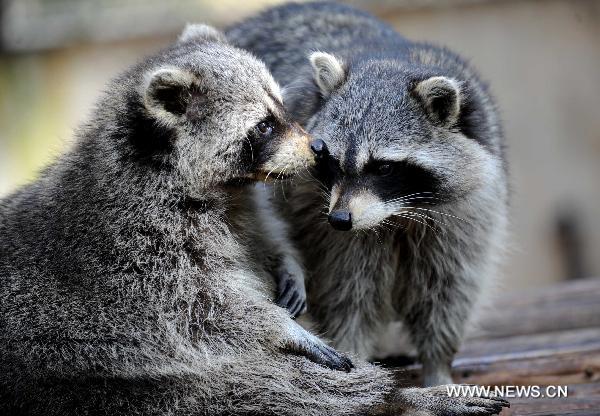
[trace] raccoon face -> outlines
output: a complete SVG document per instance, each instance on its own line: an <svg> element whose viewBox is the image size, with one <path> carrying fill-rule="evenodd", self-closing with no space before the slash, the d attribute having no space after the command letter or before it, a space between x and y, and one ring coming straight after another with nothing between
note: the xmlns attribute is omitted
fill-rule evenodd
<svg viewBox="0 0 600 416"><path fill-rule="evenodd" d="M320 110L306 123L310 133L324 143L324 149L318 157L317 174L329 191L329 223L338 230L365 229L387 225L406 224L408 219L418 223L428 223L432 212L442 210L431 206L448 204L464 199L494 176L500 160L475 139L465 134L466 114L472 115L473 110L468 107L468 88L457 80L428 71L405 68L395 61L373 61L351 68L335 57L319 52L311 56L315 82L324 98Z"/></svg>
<svg viewBox="0 0 600 416"><path fill-rule="evenodd" d="M263 63L246 53L227 44L223 34L207 26L195 25L187 28L176 46L162 57L162 61L147 71L142 90L144 105L152 120L172 133L172 163L183 178L193 187L219 184L232 185L281 176L314 163L314 157L309 146L310 137L288 118L283 106L280 90Z"/></svg>

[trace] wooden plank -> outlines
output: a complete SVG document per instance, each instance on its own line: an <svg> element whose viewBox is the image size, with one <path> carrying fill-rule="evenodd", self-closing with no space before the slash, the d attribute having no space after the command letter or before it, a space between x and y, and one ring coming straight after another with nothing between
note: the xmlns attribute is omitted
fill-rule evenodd
<svg viewBox="0 0 600 416"><path fill-rule="evenodd" d="M583 302L576 304L558 304L551 306L534 308L527 310L514 310L504 313L494 314L494 318L483 318L478 330L472 334L469 338L496 338L514 335L522 335L535 333L557 331L580 328L589 328L600 327L600 298L593 301Z"/></svg>
<svg viewBox="0 0 600 416"><path fill-rule="evenodd" d="M585 279L563 282L554 285L533 290L528 290L510 293L506 296L498 296L493 303L499 306L517 307L522 306L528 307L540 303L551 303L562 300L570 300L577 301L583 298L593 298L600 299L600 278L589 278Z"/></svg>
<svg viewBox="0 0 600 416"><path fill-rule="evenodd" d="M561 385L587 383L600 381L600 350L590 352L576 352L543 357L505 360L493 362L488 361L479 363L473 362L453 366L453 375L456 382L467 383L485 385L540 385L544 386L551 385Z"/></svg>
<svg viewBox="0 0 600 416"><path fill-rule="evenodd" d="M600 351L584 352L578 352L538 358L518 359L505 360L493 362L485 361L454 365L452 371L454 382L461 383L476 384L486 386L517 385L566 385L596 382L600 382ZM421 385L421 368L418 364L398 370L397 377L401 385Z"/></svg>
<svg viewBox="0 0 600 416"><path fill-rule="evenodd" d="M570 385L568 392L569 397L600 397L600 383L590 383L586 384Z"/></svg>
<svg viewBox="0 0 600 416"><path fill-rule="evenodd" d="M503 297L496 305L497 313L490 313L484 320L483 329L475 338L468 339L453 363L453 377L455 382L491 386L568 386L568 398L509 398L512 407L501 412L502 416L517 415L542 416L556 415L571 416L600 415L600 279L589 279L559 285L533 293L526 293ZM421 383L419 365L411 365L398 372L398 378L405 385L417 385Z"/></svg>
<svg viewBox="0 0 600 416"><path fill-rule="evenodd" d="M540 293L527 293L504 297L497 300L494 306L484 312L484 316L479 320L478 329L471 333L470 338L496 338L517 335L566 330L581 328L600 328L600 279L585 279L580 281L557 285L551 288L541 290Z"/></svg>
<svg viewBox="0 0 600 416"><path fill-rule="evenodd" d="M474 340L467 343L453 362L453 378L458 382L486 385L558 385L587 383L600 381L600 329L593 328L581 330L565 331L557 333L536 334L529 336L520 336L487 340ZM400 376L406 384L420 384L420 365L410 365L404 368Z"/></svg>
<svg viewBox="0 0 600 416"><path fill-rule="evenodd" d="M600 351L600 327L556 332L511 336L513 337L467 340L455 359L455 365L465 364L470 361L479 362L491 362L505 360L541 357L555 354L594 351Z"/></svg>

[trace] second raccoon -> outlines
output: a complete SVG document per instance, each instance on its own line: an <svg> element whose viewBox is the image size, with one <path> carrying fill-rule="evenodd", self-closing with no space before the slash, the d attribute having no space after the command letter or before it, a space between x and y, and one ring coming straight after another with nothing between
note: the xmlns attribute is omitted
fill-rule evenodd
<svg viewBox="0 0 600 416"><path fill-rule="evenodd" d="M286 104L314 137L321 139L321 162L318 181L308 180L287 192L286 203L295 238L307 265L309 310L320 330L332 339L334 347L376 359L378 345L392 322L402 321L424 367L424 382L427 386L450 382L450 365L462 339L468 321L495 276L497 262L501 256L507 219L507 178L502 133L493 99L472 68L463 59L446 49L407 40L376 18L350 7L329 3L289 4L268 11L231 29L228 37L266 61L278 82L287 86ZM330 224L322 217L324 209Z"/></svg>

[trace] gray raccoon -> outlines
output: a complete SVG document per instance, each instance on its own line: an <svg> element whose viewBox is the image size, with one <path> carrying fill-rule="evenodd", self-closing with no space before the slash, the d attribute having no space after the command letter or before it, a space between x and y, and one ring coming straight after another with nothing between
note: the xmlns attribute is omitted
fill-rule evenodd
<svg viewBox="0 0 600 416"><path fill-rule="evenodd" d="M230 29L229 39L263 59L284 89L285 104L314 137L320 139L321 162L315 173L319 181L304 181L286 192L285 210L307 270L309 311L319 330L332 339L334 348L355 353L364 358L376 358L380 342L392 322L401 321L406 328L424 368L424 385L435 385L450 382L450 365L464 335L466 324L488 290L502 252L507 219L507 172L503 148L504 142L497 111L488 91L469 64L449 50L407 40L373 16L347 6L331 3L307 3L273 8ZM323 208L328 214L329 226L322 217Z"/></svg>
<svg viewBox="0 0 600 416"><path fill-rule="evenodd" d="M266 414L293 415L349 414L404 409L428 409L435 415L446 411L485 414L499 411L504 403L484 398L451 399L439 389L394 390L392 373L359 361L351 373L326 368L349 370L350 362L292 321L286 311L269 301L273 294L270 275L262 268L262 234L255 226L256 208L246 184L286 167L301 169L314 161L306 136L285 117L278 87L264 65L250 55L227 44L222 34L205 26L191 26L177 44L131 68L111 83L89 122L78 131L75 146L46 169L39 179L0 201L0 413L4 415L168 415Z"/></svg>

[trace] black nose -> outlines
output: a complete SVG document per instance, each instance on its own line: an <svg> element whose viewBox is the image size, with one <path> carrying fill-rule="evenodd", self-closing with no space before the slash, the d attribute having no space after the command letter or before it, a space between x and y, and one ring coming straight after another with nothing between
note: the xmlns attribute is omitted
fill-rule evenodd
<svg viewBox="0 0 600 416"><path fill-rule="evenodd" d="M329 222L335 229L343 231L349 231L352 227L351 213L348 211L334 211L329 214L328 218Z"/></svg>
<svg viewBox="0 0 600 416"><path fill-rule="evenodd" d="M327 146L326 145L324 141L320 139L315 139L310 143L310 147L311 149L314 153L317 159L323 158L328 152Z"/></svg>

